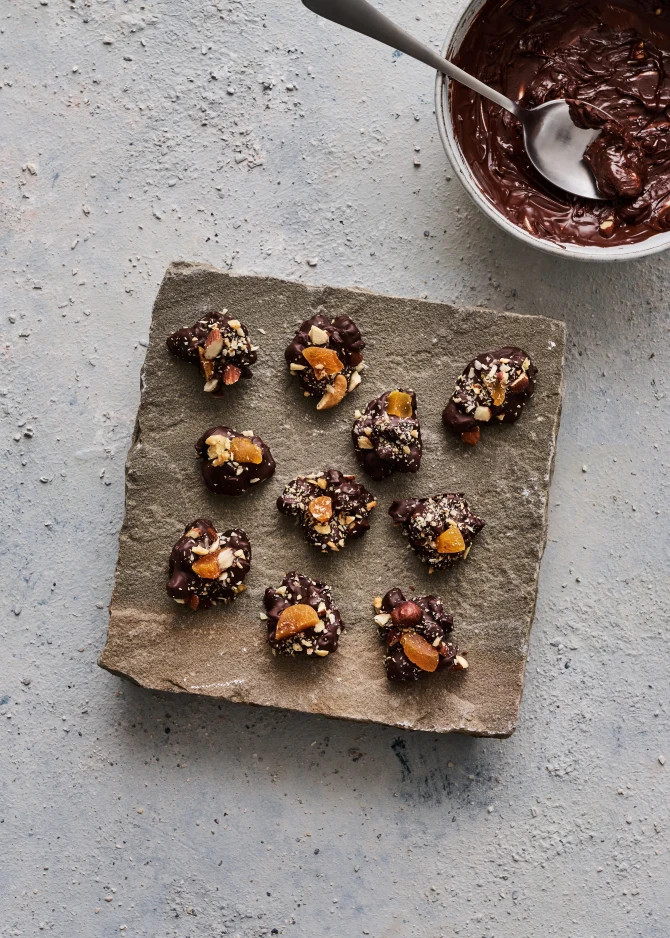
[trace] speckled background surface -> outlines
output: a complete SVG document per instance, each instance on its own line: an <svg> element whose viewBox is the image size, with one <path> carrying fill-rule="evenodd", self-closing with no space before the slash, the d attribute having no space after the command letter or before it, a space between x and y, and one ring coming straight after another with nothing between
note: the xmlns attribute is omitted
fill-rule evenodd
<svg viewBox="0 0 670 938"><path fill-rule="evenodd" d="M475 213L444 162L432 113L433 76L427 68L317 21L297 3L79 2L5 0L0 10L2 391L2 579L0 935L179 938L342 935L528 938L549 930L554 938L666 938L668 913L669 750L667 613L669 601L668 255L621 266L596 267L563 262L520 247ZM95 661L104 641L123 502L123 466L132 431L152 302L167 262L180 257L243 271L565 318L569 334L564 405L544 563L519 730L507 741L445 738L146 692L101 671ZM385 0L384 9L438 46L456 7L450 3Z"/></svg>

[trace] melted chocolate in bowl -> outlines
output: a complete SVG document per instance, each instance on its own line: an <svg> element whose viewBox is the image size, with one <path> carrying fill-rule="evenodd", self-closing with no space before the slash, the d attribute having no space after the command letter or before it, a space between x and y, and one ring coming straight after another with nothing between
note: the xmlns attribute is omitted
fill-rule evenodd
<svg viewBox="0 0 670 938"><path fill-rule="evenodd" d="M511 114L455 82L451 83L451 110L455 136L482 192L510 221L543 240L596 247L633 244L670 229L670 7L654 0L620 0L616 2L565 0L488 0L475 18L453 59L458 65L528 108L556 98L575 99L601 108L617 121L623 138L608 140L609 153L595 153L591 166L599 177L617 172L617 165L630 165L630 153L645 185L618 189L637 194L599 203L570 195L550 185L533 169L525 153L521 126Z"/></svg>

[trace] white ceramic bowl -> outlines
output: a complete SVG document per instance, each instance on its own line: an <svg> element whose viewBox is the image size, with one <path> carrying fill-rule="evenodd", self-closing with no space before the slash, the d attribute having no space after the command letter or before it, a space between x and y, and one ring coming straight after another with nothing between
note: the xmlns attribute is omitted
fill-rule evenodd
<svg viewBox="0 0 670 938"><path fill-rule="evenodd" d="M449 78L438 72L436 76L435 95L435 106L439 131L444 148L455 172L468 193L479 208L502 229L519 240L552 255L590 261L609 261L634 259L660 252L670 247L670 232L663 232L653 236L642 242L630 245L590 246L557 243L538 238L512 222L490 201L480 188L462 153L454 132L449 104ZM457 16L447 36L441 51L446 58L453 59L463 39L486 0L468 0Z"/></svg>

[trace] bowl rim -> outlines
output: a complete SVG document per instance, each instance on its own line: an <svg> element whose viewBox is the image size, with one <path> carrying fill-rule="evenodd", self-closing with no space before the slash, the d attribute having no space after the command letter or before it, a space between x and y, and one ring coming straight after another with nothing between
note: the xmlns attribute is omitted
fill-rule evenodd
<svg viewBox="0 0 670 938"><path fill-rule="evenodd" d="M435 110L440 138L444 149L454 171L468 194L483 213L507 233L536 249L555 256L580 260L601 262L630 260L655 254L670 248L670 231L662 232L636 244L595 247L548 241L533 235L511 221L492 203L479 186L462 153L454 132L449 105L449 95L450 79L441 72L436 72L435 87ZM439 53L444 57L451 56L482 6L488 0L466 0L458 8Z"/></svg>

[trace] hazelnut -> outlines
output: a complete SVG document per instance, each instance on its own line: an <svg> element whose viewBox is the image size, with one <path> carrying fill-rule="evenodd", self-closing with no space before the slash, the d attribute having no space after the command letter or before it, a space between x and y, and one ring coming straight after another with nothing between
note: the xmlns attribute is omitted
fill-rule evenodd
<svg viewBox="0 0 670 938"><path fill-rule="evenodd" d="M419 624L423 617L423 611L417 604L411 601L405 601L393 609L392 614L392 620L395 625L404 628L413 628Z"/></svg>

